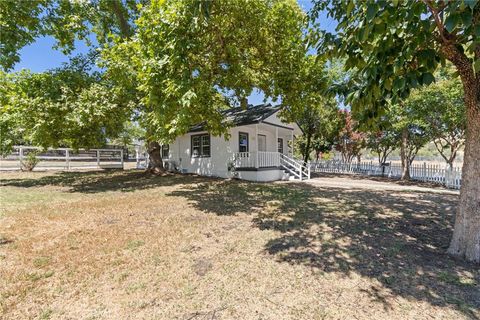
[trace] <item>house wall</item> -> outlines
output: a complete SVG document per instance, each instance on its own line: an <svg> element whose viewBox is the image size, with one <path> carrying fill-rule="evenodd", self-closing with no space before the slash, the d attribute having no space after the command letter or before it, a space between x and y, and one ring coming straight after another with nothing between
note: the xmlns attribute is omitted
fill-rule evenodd
<svg viewBox="0 0 480 320"><path fill-rule="evenodd" d="M277 152L277 132L278 129L278 137L284 139L284 152L288 153L288 146L287 141L291 139L291 130L276 127L264 124L253 125L248 125L231 128L229 131L230 136L228 141L224 136L217 137L210 135L211 153L211 157L191 157L191 136L207 132L196 132L187 134L177 138L174 143L170 144L168 161L174 161L176 165L182 172L195 173L200 175L215 176L226 178L231 176L228 170L228 164L235 152L239 152L239 132L249 133L249 152L254 152L258 151L258 143L256 133L266 135L266 151ZM281 179L280 171L276 172L259 171L256 177L251 178L252 173L246 173L244 177L239 177L244 179L256 181L269 181Z"/></svg>
<svg viewBox="0 0 480 320"><path fill-rule="evenodd" d="M238 174L238 178L245 180L261 182L264 182L280 180L282 179L284 175L284 171L283 170L275 169L270 169L272 170L250 171L239 171Z"/></svg>

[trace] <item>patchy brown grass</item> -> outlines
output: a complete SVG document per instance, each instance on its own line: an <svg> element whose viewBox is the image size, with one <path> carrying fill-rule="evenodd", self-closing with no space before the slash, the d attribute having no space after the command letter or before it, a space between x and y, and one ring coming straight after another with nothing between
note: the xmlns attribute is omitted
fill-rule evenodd
<svg viewBox="0 0 480 320"><path fill-rule="evenodd" d="M419 319L432 317L441 319L480 318L480 273L477 266L453 260L444 254L450 235L457 196L452 194L334 188L295 183L262 184L212 179L190 176L152 176L133 171L112 171L106 172L38 173L6 173L0 175L0 318L5 319L268 319Z"/></svg>

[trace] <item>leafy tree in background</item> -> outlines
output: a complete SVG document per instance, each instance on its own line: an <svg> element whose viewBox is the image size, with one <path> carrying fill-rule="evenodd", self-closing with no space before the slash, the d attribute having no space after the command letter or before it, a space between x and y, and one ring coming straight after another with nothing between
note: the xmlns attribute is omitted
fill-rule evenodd
<svg viewBox="0 0 480 320"><path fill-rule="evenodd" d="M355 158L360 159L362 150L365 146L366 142L365 138L366 134L358 130L358 122L352 117L352 113L346 109L342 111L337 111L339 119L340 129L337 134L335 145L335 149L341 153L343 161L349 163Z"/></svg>
<svg viewBox="0 0 480 320"><path fill-rule="evenodd" d="M459 79L454 77L450 70L445 70L437 75L438 82L425 87L413 90L411 95L407 100L407 106L416 113L416 117L423 120L430 139L433 140L435 147L451 169L453 164L458 152L463 146L465 138L466 120L465 108L463 100L463 91L461 83Z"/></svg>
<svg viewBox="0 0 480 320"><path fill-rule="evenodd" d="M13 74L0 73L0 80L7 88L2 94L2 101L0 117L0 126L2 137L1 148L2 154L10 151L13 144L21 142L44 147L50 147L69 146L75 148L90 148L104 145L109 137L117 136L122 130L124 122L131 117L132 107L119 91L108 85L108 82L101 81L101 75L95 72L89 73L81 59L74 59L71 63L55 70L42 73L32 73L26 70Z"/></svg>
<svg viewBox="0 0 480 320"><path fill-rule="evenodd" d="M379 165L385 164L389 155L398 147L398 135L391 126L386 126L381 129L373 130L367 133L366 143L366 147L373 151L377 154Z"/></svg>
<svg viewBox="0 0 480 320"><path fill-rule="evenodd" d="M400 155L401 159L402 171L401 180L410 180L410 168L418 152L423 146L429 142L430 138L428 134L427 127L422 118L417 117L418 113L406 102L401 102L392 106L391 106L389 111L393 129L396 131L396 136L399 137Z"/></svg>
<svg viewBox="0 0 480 320"><path fill-rule="evenodd" d="M352 110L371 109L372 116L376 117L382 113L384 107L379 101L383 98L392 99L394 104L406 98L412 89L421 85L431 84L434 80L433 72L447 60L454 65L462 81L467 122L461 194L452 240L448 252L455 256L480 263L480 211L478 205L480 201L480 138L480 2L476 0L450 1L433 0L405 1L358 2L353 0L316 1L311 17L314 21L320 11L327 10L329 15L338 21L337 34L325 33L319 46L320 51L332 56L342 56L346 58L346 68L353 68L366 79L366 85L350 96Z"/></svg>
<svg viewBox="0 0 480 320"><path fill-rule="evenodd" d="M305 55L299 64L296 72L291 72L289 80L280 85L280 95L283 104L289 106L280 114L288 121L297 123L303 131L303 135L297 141L301 151L304 163L310 160L311 149L318 150L317 155L320 150L329 151L333 143L334 131L338 130L337 111L337 102L333 96L324 94L327 89L336 79L329 65L325 63L319 63L318 57L314 55Z"/></svg>

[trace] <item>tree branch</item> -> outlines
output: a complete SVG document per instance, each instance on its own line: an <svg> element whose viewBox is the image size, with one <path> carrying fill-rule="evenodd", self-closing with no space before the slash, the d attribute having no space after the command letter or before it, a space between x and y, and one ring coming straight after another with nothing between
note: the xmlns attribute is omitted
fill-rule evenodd
<svg viewBox="0 0 480 320"><path fill-rule="evenodd" d="M439 13L445 8L446 4L442 7L440 11L434 7L434 6L431 0L422 0L428 8L431 13L434 20L437 26L438 31L441 38L444 43L449 43L449 41L445 36L444 31L445 31L443 23L440 18Z"/></svg>

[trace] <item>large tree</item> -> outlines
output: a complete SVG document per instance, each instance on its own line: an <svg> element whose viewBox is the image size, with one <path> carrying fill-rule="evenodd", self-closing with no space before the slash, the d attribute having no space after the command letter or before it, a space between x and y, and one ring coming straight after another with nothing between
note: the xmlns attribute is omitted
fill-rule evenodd
<svg viewBox="0 0 480 320"><path fill-rule="evenodd" d="M0 3L0 14L7 17L4 28L13 32L2 33L2 56L7 58L0 62L5 69L11 68L14 62L18 60L18 49L42 35L50 35L57 39L58 46L68 52L73 48L76 39L87 39L93 33L96 37L98 46L95 52L100 55L101 61L99 65L104 73L101 78L101 88L111 87L113 92L135 105L134 110L125 107L125 115L134 112L138 117L138 123L146 129L152 169L162 167L159 143L167 143L187 131L194 124L204 122L207 129L214 135L226 134L228 128L222 121L221 110L234 105L246 106L246 99L254 89L262 90L266 96L277 97L285 92L277 88L291 80L289 75L297 70L298 62L306 53L303 37L305 14L294 0L268 1L254 0L214 1L180 0L164 1L104 0L71 2L64 0L45 0L32 3L24 7L15 3ZM37 144L52 145L52 140L37 140ZM46 113L56 119L56 108L52 108ZM59 133L58 140L69 141ZM76 130L82 131L82 126L76 126Z"/></svg>
<svg viewBox="0 0 480 320"><path fill-rule="evenodd" d="M321 10L327 10L329 15L338 21L336 34L325 33L319 48L326 53L345 56L347 68L353 68L367 80L366 85L352 96L352 108L357 109L365 108L382 109L382 105L377 103L382 96L396 100L406 98L412 88L432 83L434 79L433 72L446 60L450 61L455 67L462 81L467 119L466 138L460 200L455 222L454 232L448 252L455 256L480 263L480 178L480 68L480 2L476 0L450 1L437 0L405 1L357 2L353 0L332 0L328 1L317 1L311 17L315 20Z"/></svg>
<svg viewBox="0 0 480 320"><path fill-rule="evenodd" d="M246 99L254 89L262 90L266 96L277 97L285 93L286 82L291 82L290 75L296 71L306 52L303 42L304 13L294 0L266 1L228 0L203 3L206 7L200 15L196 10L199 1L179 1L154 1L140 13L135 36L126 41L119 37L113 46L103 51L103 57L109 78L126 87L136 84L141 103L142 122L147 129L147 139L152 150L158 150L158 142L166 143L187 132L193 124L203 123L208 131L214 135L227 134L226 127L222 120L222 110L232 106L246 107ZM160 154L150 152L151 164L161 166Z"/></svg>

